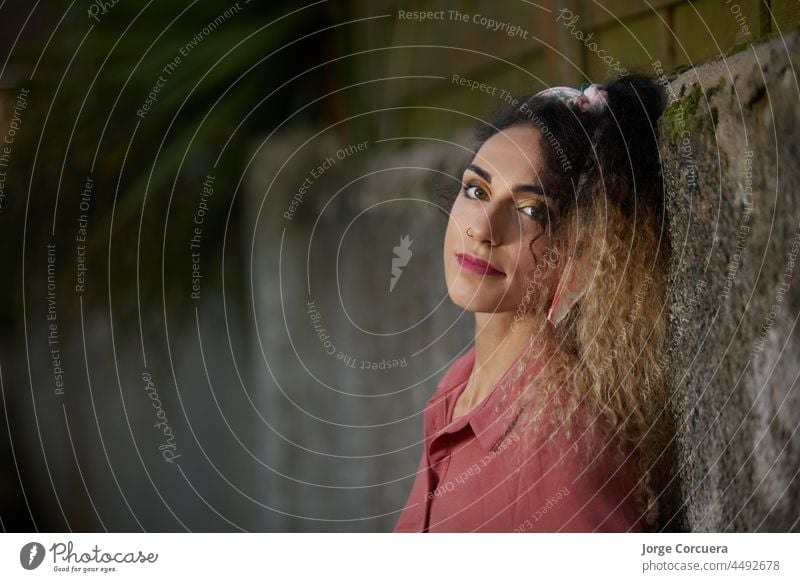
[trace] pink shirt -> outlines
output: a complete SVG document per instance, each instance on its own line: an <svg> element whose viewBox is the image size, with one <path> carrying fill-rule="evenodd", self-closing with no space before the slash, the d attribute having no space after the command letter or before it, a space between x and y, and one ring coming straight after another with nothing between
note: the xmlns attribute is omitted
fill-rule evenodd
<svg viewBox="0 0 800 582"><path fill-rule="evenodd" d="M464 388L474 365L473 347L453 363L440 381L424 412L424 446L417 474L406 505L394 527L394 532L609 532L644 531L643 523L634 505L636 495L632 455L627 461L614 455L610 446L588 458L583 449L587 439L603 438L598 428L574 430L572 444L577 441L578 449L566 446L559 450L558 444L569 444L563 437L546 438L546 434L531 435L533 446L520 449L524 453L517 459L510 453L521 444L521 432L526 424L504 415L519 394L522 382L511 384L499 381L479 404L466 414L451 421L455 403ZM502 390L510 390L511 397L501 403ZM531 369L538 368L539 362L533 362ZM541 426L538 418L532 426Z"/></svg>

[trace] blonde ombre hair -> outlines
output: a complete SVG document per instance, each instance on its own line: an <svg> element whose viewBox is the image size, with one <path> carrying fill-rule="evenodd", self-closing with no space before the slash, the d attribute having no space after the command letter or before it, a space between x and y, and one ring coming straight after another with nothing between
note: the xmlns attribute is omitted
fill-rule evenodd
<svg viewBox="0 0 800 582"><path fill-rule="evenodd" d="M630 456L636 469L637 503L648 529L656 529L671 482L670 429L667 386L662 373L666 338L666 274L670 255L660 169L656 123L665 106L664 90L645 74L621 76L605 86L610 108L601 114L583 112L561 103L530 98L527 102L528 116L513 111L503 114L478 133L478 146L495 132L517 124L529 124L550 138L540 137L547 159L546 189L560 194L561 217L551 227L551 245L559 260L552 266L564 273L584 272L588 282L580 299L555 326L546 318L556 289L544 290L525 310L541 333L533 333L531 345L503 381L523 383L521 396L508 413L531 427L522 432L524 445L540 444L543 435L563 435L568 443L593 426L607 438L585 439L587 459L606 447L614 447L620 461ZM558 163L556 151L574 162L567 166ZM539 271L529 274L529 280L542 275Z"/></svg>
<svg viewBox="0 0 800 582"><path fill-rule="evenodd" d="M525 388L513 411L526 408L526 421L535 429L521 432L527 445L537 444L543 434L562 434L567 441L578 438L576 432L586 430L586 423L597 423L609 440L587 442L593 445L584 451L587 458L597 454L602 447L614 446L621 460L631 454L635 462L639 507L651 527L657 522L662 494L660 487L669 458L663 454L669 444L667 408L667 388L662 373L666 329L664 247L659 241L652 214L644 210L633 224L617 208L596 203L578 230L578 247L582 252L582 265L591 265L591 281L585 294L550 334L535 334L532 345L508 378L509 383L523 381ZM552 299L552 292L545 301L536 303L531 312L545 326L549 326L544 308ZM530 377L525 377L536 359L542 367ZM561 254L567 249L567 242L556 241ZM539 426L542 419L549 421L545 426Z"/></svg>

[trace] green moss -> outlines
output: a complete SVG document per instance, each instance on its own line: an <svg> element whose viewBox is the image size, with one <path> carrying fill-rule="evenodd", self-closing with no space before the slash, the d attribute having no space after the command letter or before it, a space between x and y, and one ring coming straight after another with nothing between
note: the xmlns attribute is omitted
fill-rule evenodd
<svg viewBox="0 0 800 582"><path fill-rule="evenodd" d="M753 45L753 43L761 39L752 39L745 41L741 42L734 45L727 51L723 54L726 58L732 55L743 51Z"/></svg>
<svg viewBox="0 0 800 582"><path fill-rule="evenodd" d="M694 84L686 96L681 93L682 97L665 110L660 121L662 134L669 143L676 143L682 132L686 130L691 133L705 129L712 130L717 120L718 112L716 106L710 109L712 123L708 123L708 116L704 108L699 112L700 103L710 99L714 94L722 91L727 83L723 76L717 84L708 88L704 93L700 84Z"/></svg>
<svg viewBox="0 0 800 582"><path fill-rule="evenodd" d="M699 84L695 84L687 95L678 100L666 108L661 118L661 122L662 135L666 138L669 143L675 143L684 129L690 129L689 125L697 108L697 104L702 94L702 90Z"/></svg>

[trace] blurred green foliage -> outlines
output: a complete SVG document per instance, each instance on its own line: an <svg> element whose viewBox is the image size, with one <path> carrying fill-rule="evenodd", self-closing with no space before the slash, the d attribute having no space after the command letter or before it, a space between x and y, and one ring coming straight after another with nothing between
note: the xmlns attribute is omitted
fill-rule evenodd
<svg viewBox="0 0 800 582"><path fill-rule="evenodd" d="M166 301L187 302L191 270L189 243L203 181L208 174L215 175L215 189L203 227L204 289L217 288L225 235L227 299L241 299L246 265L239 228L246 165L256 136L264 136L297 108L320 94L336 75L335 66L306 71L344 48L331 44L348 40L327 30L336 15L336 2L321 2L303 9L301 3L162 0L144 3L120 2L103 12L89 3L52 2L38 8L17 6L15 27L21 31L2 82L8 116L20 87L30 92L8 173L0 236L9 261L9 292L0 314L5 326L18 324L23 272L22 241L24 236L27 295L37 302L45 293L34 277L46 268L45 243L56 242L59 302L75 285L77 207L88 176L95 182L88 224L88 273L84 304L106 309L112 296L115 320L133 321L137 304L160 311L163 283ZM296 119L301 123L315 124L328 114L322 101L304 110ZM156 87L156 99L145 112L142 107Z"/></svg>

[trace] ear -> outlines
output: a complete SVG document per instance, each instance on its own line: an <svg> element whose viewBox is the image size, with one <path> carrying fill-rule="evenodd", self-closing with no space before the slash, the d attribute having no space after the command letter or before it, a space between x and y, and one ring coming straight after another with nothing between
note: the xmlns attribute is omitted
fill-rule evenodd
<svg viewBox="0 0 800 582"><path fill-rule="evenodd" d="M588 251L578 255L576 247L576 226L570 225L566 250L567 263L564 268L546 319L555 327L568 314L570 310L584 295L591 281L592 271Z"/></svg>

